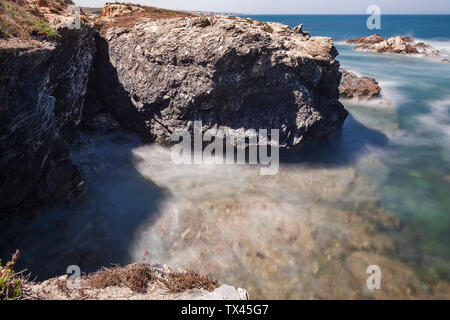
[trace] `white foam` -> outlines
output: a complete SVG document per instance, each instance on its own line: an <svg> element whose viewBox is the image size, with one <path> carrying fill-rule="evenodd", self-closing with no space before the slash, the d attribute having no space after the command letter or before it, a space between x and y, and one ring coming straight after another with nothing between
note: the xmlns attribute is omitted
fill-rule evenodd
<svg viewBox="0 0 450 320"><path fill-rule="evenodd" d="M422 42L431 46L439 50L442 56L450 56L450 40L448 39L438 39L434 38L428 39L415 38L416 43L417 42Z"/></svg>
<svg viewBox="0 0 450 320"><path fill-rule="evenodd" d="M446 98L439 100L434 100L429 102L428 105L430 109L430 113L418 116L418 120L422 122L428 129L442 134L442 137L450 147L450 98L448 95Z"/></svg>

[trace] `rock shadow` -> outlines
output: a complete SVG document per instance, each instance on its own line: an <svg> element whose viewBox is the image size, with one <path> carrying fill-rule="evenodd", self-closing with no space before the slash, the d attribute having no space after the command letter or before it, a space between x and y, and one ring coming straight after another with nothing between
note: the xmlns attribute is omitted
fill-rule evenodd
<svg viewBox="0 0 450 320"><path fill-rule="evenodd" d="M86 186L86 197L81 203L74 205L58 205L45 210L40 210L30 217L15 217L10 226L0 234L0 258L7 262L17 247L22 251L17 270L27 268L38 281L65 274L68 265L78 265L82 272L92 272L103 266L131 263L130 247L134 244L135 235L142 224L150 224L158 217L159 207L165 196L163 190L145 178L135 169L132 149L141 144L139 138L121 132L107 135L95 135L83 133L73 146L73 160L78 166Z"/></svg>

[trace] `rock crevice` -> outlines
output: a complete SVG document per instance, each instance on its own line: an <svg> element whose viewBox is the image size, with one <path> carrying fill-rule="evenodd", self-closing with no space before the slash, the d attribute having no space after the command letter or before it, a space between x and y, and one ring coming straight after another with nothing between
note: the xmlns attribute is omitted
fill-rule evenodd
<svg viewBox="0 0 450 320"><path fill-rule="evenodd" d="M0 109L0 195L0 212L5 214L23 211L30 208L67 200L73 200L83 193L83 182L77 169L70 159L70 143L74 136L75 128L80 123L88 76L95 54L94 32L90 27L84 26L79 30L60 29L61 40L41 43L39 47L14 49L10 48L0 49L0 98L1 102Z"/></svg>

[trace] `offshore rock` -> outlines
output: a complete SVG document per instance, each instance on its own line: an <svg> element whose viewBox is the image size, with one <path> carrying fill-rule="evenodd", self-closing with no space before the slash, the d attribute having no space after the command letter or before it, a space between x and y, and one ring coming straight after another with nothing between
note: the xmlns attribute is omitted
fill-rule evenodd
<svg viewBox="0 0 450 320"><path fill-rule="evenodd" d="M341 98L349 98L368 100L376 97L380 94L381 90L377 82L374 78L366 76L359 76L355 74L344 69L340 69L342 76L339 88Z"/></svg>
<svg viewBox="0 0 450 320"><path fill-rule="evenodd" d="M440 56L440 51L431 46L421 42L416 42L413 38L405 36L396 36L389 38L384 38L376 34L374 35L352 39L345 40L346 43L355 45L354 49L379 53L404 54L411 55L434 56Z"/></svg>

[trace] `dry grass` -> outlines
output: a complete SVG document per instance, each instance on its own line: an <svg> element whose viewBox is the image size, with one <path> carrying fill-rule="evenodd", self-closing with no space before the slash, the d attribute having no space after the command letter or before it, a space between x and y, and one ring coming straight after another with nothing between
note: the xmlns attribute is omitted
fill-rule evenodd
<svg viewBox="0 0 450 320"><path fill-rule="evenodd" d="M0 300L14 300L22 298L24 293L24 286L28 281L29 275L27 276L23 275L26 270L19 272L15 272L14 269L20 254L19 250L15 250L17 251L12 255L12 259L3 266L0 259Z"/></svg>
<svg viewBox="0 0 450 320"><path fill-rule="evenodd" d="M184 272L177 272L173 271L168 273L162 273L149 265L145 263L136 263L124 267L116 266L108 268L104 267L96 272L83 277L89 289L104 289L113 286L123 286L127 287L133 291L139 293L145 293L149 285L156 282L162 283L170 293L180 293L190 289L204 289L210 291L214 290L219 285L217 280L212 280L209 276L203 275L191 270Z"/></svg>
<svg viewBox="0 0 450 320"><path fill-rule="evenodd" d="M212 291L219 286L218 280L214 280L208 275L203 275L191 270L184 272L176 272L167 274L164 282L170 293L180 293L190 289L204 289L208 291Z"/></svg>
<svg viewBox="0 0 450 320"><path fill-rule="evenodd" d="M268 23L264 22L258 21L258 25L262 27L262 30L268 33L273 33L273 29Z"/></svg>
<svg viewBox="0 0 450 320"><path fill-rule="evenodd" d="M15 37L21 39L31 39L36 36L57 37L57 33L48 23L45 19L41 9L33 3L23 0L0 0L0 38L7 39L5 38ZM57 13L64 12L71 0L47 0L45 3L45 8L52 12Z"/></svg>
<svg viewBox="0 0 450 320"><path fill-rule="evenodd" d="M166 19L170 18L191 17L196 16L192 14L187 12L178 11L146 6L135 4L123 3L115 2L114 4L121 4L125 6L133 7L137 7L144 10L137 10L133 12L118 16L116 16L110 19L105 19L105 17L100 17L96 22L104 29L108 29L114 27L132 27L139 22L146 19Z"/></svg>

